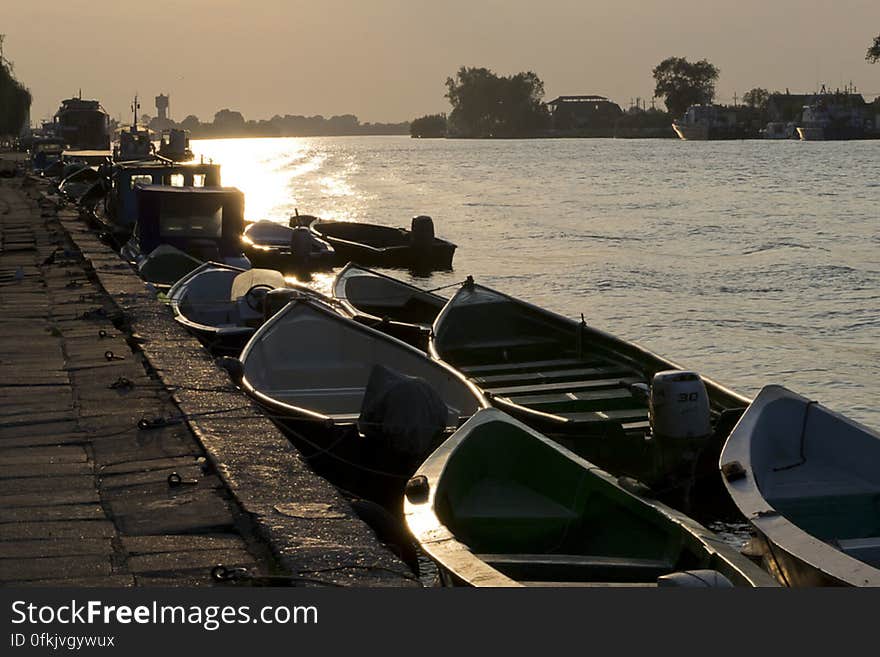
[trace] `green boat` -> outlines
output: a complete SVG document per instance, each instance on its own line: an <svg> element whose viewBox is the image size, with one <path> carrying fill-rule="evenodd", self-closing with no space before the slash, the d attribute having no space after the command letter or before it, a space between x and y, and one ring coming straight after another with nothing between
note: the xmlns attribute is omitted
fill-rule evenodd
<svg viewBox="0 0 880 657"><path fill-rule="evenodd" d="M407 525L424 552L437 564L442 584L478 586L680 586L684 587L777 586L775 579L696 521L660 503L628 492L610 475L497 409L480 410L426 460L407 485L404 508Z"/></svg>
<svg viewBox="0 0 880 657"><path fill-rule="evenodd" d="M586 325L475 283L469 278L441 311L434 323L429 348L431 356L456 368L480 388L493 405L519 419L588 460L617 475L625 475L646 483L672 505L685 506L698 497L707 512L714 514L720 509L734 513L717 470L717 459L725 439L750 400L635 344Z"/></svg>

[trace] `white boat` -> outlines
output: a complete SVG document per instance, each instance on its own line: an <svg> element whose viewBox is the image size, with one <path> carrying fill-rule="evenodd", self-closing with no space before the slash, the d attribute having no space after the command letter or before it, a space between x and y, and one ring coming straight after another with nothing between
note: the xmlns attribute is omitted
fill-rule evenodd
<svg viewBox="0 0 880 657"><path fill-rule="evenodd" d="M774 385L765 387L749 407L729 437L720 457L721 470L729 493L740 510L758 532L753 545L762 555L765 565L782 583L793 586L842 585L880 587L880 434L783 387Z"/></svg>
<svg viewBox="0 0 880 657"><path fill-rule="evenodd" d="M272 297L280 296L286 303L299 296L330 300L319 293L300 284L289 281L278 271L263 269L243 269L216 262L206 262L179 280L168 292L169 301L177 321L197 336L215 352L237 354L264 321L273 308Z"/></svg>
<svg viewBox="0 0 880 657"><path fill-rule="evenodd" d="M477 389L452 368L433 361L414 347L342 315L333 308L312 300L295 300L267 321L254 335L240 355L242 388L288 429L303 454L316 467L324 466L338 484L371 498L398 504L407 478L438 443L486 403Z"/></svg>

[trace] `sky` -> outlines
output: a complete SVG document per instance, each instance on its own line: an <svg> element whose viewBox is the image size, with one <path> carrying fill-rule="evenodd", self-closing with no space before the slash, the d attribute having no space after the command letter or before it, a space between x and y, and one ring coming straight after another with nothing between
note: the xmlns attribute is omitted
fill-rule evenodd
<svg viewBox="0 0 880 657"><path fill-rule="evenodd" d="M156 0L105 2L90 0L0 0L0 33L6 34L5 56L14 63L15 75L33 91L32 120L51 117L62 99L77 94L100 100L111 116L128 118L132 96L140 93L142 112L154 115L153 98L160 93L171 94L171 117L180 120L191 113L208 122L219 108L239 110L248 119L269 118L276 114L313 115L356 114L362 122L397 122L450 109L445 96L445 80L463 66L484 66L504 75L531 69L544 81L547 100L569 94L603 94L627 108L635 97L649 100L653 93L652 67L668 56L707 59L721 70L716 98L729 103L753 87L811 93L823 83L833 90L851 82L869 98L880 94L880 64L867 64L864 53L880 30L880 0L433 0Z"/></svg>

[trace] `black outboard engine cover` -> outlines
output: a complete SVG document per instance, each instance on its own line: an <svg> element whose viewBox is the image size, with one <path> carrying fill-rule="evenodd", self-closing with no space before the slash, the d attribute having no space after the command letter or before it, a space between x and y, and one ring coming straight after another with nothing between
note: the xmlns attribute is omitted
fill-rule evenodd
<svg viewBox="0 0 880 657"><path fill-rule="evenodd" d="M413 218L411 222L411 242L414 247L421 248L428 248L432 245L435 238L435 233L433 221L430 216L420 215Z"/></svg>
<svg viewBox="0 0 880 657"><path fill-rule="evenodd" d="M359 430L366 438L375 442L377 446L407 460L420 461L430 452L438 435L446 428L448 413L447 405L435 390L423 379L404 375L381 365L375 365L372 370L366 388L358 424Z"/></svg>
<svg viewBox="0 0 880 657"><path fill-rule="evenodd" d="M298 226L293 228L290 241L290 248L291 256L298 265L305 265L309 262L312 246L312 235L308 228L304 226Z"/></svg>

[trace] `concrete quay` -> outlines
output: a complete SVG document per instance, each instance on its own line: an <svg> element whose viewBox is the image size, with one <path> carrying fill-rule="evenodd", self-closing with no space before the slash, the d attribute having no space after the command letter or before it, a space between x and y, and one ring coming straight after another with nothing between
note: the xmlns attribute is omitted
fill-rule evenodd
<svg viewBox="0 0 880 657"><path fill-rule="evenodd" d="M0 180L0 489L0 586L198 586L215 584L210 572L216 564L248 570L241 583L348 586L418 586L418 579L376 536L332 485L317 476L280 431L231 382L198 342L173 320L170 311L135 273L79 219L76 208L58 207L45 182L19 173ZM140 421L159 419L158 426L139 427Z"/></svg>

